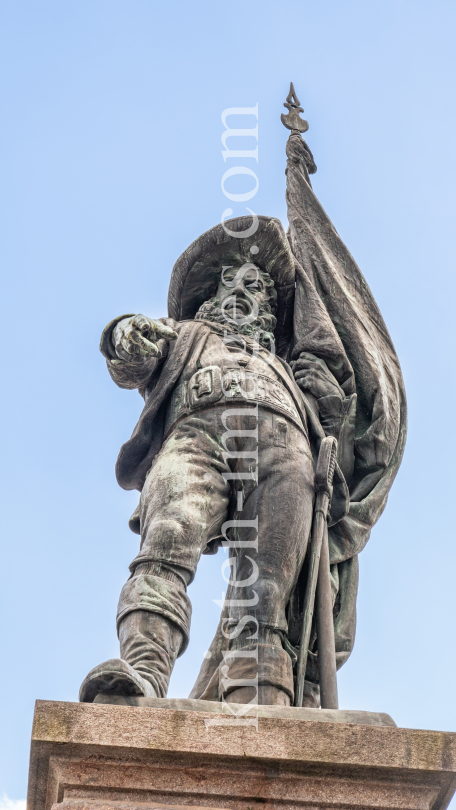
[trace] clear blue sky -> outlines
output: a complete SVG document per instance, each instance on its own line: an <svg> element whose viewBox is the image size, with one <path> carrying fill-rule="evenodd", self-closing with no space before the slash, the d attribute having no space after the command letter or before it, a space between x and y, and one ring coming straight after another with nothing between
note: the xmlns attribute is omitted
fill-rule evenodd
<svg viewBox="0 0 456 810"><path fill-rule="evenodd" d="M455 266L455 5L449 1L392 0L313 3L295 0L170 1L136 0L11 0L0 5L1 125L2 388L1 549L0 792L18 800L25 796L31 722L35 698L76 701L80 682L92 666L118 653L114 622L117 598L139 540L126 526L137 499L117 487L113 469L119 446L130 435L142 405L138 394L115 388L98 351L99 334L110 318L128 311L164 316L170 271L176 258L194 238L217 222L228 203L222 193L221 113L226 107L259 105L259 191L252 204L256 212L285 219L285 142L287 135L278 118L292 79L311 127L306 137L317 162L314 189L367 278L393 337L403 368L408 396L410 424L405 459L384 513L361 557L358 630L354 654L338 676L342 708L388 711L400 726L455 730L455 528L454 336ZM222 557L204 558L190 594L195 608L191 644L172 676L170 696L187 696L217 622Z"/></svg>

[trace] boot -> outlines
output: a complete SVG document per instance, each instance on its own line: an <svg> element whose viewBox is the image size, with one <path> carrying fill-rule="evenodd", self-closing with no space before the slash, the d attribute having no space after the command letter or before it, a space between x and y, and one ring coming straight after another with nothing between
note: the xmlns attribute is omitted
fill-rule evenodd
<svg viewBox="0 0 456 810"><path fill-rule="evenodd" d="M80 688L79 697L79 702L93 702L98 694L113 695L118 695L126 697L134 696L157 697L152 685L138 674L127 662L121 659L111 659L93 668L84 680Z"/></svg>
<svg viewBox="0 0 456 810"><path fill-rule="evenodd" d="M291 706L291 699L289 694L277 687L269 685L258 685L257 688L249 686L240 687L229 693L225 700L226 703L248 704L256 698L257 705L269 705Z"/></svg>
<svg viewBox="0 0 456 810"><path fill-rule="evenodd" d="M94 668L88 675L81 686L79 698L80 702L93 702L97 694L105 694L126 696L165 697L171 673L184 639L183 634L175 624L160 614L144 610L136 610L125 615L119 623L118 632L120 644L120 659L112 659Z"/></svg>
<svg viewBox="0 0 456 810"><path fill-rule="evenodd" d="M228 703L254 703L260 705L277 705L288 706L292 705L294 694L292 661L287 652L281 647L279 634L261 629L259 644L245 643L240 635L237 646L224 656L224 663L219 670L219 699L223 699ZM268 641L262 641L266 637Z"/></svg>

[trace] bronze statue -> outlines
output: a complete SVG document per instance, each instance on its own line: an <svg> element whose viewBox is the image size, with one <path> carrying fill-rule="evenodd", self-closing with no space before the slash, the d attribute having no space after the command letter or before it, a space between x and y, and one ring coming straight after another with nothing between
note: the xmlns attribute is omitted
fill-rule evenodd
<svg viewBox="0 0 456 810"><path fill-rule="evenodd" d="M291 131L287 144L287 194L289 233L285 234L278 219L262 217L242 217L220 224L198 238L177 261L171 274L167 318L155 321L143 315L127 314L117 318L104 329L100 347L113 380L122 388L138 388L146 403L132 436L121 448L115 471L121 487L140 490L140 503L129 524L142 540L119 600L117 621L121 657L96 666L81 685L80 700L90 702L100 693L165 697L174 662L188 644L191 610L187 592L202 553L215 553L222 544L229 548L232 573L219 626L190 697L238 703L320 705L319 632L308 590L313 562L309 540L315 520L315 466L325 437L334 437L333 482L327 498L327 545L330 567L330 606L336 667L342 666L352 651L355 633L358 556L383 509L402 456L405 441L406 405L399 363L385 325L362 274L313 193L309 175L317 170L311 153L301 135L309 126L298 117L302 110L292 85L282 121ZM296 684L297 660L303 661L302 627L308 627L300 698Z"/></svg>

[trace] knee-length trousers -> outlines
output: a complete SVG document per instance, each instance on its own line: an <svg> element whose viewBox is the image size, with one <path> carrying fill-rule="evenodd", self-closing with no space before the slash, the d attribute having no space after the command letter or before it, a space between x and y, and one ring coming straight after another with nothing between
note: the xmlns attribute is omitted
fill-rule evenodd
<svg viewBox="0 0 456 810"><path fill-rule="evenodd" d="M156 458L146 480L140 499L141 547L130 567L131 575L121 593L118 609L118 623L131 611L144 610L163 615L179 627L184 635L180 655L188 643L192 607L186 593L187 585L193 580L201 554L210 550L210 544L222 541L229 549L230 576L227 597L231 636L236 637L236 627L248 617L259 626L286 634L287 627L286 608L305 556L311 526L314 491L314 468L306 431L281 414L251 403L226 403L181 418L174 426Z"/></svg>

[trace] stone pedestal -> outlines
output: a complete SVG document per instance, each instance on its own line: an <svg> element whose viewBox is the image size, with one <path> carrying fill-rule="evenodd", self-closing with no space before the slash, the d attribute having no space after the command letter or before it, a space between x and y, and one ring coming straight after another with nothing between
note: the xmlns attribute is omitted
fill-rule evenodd
<svg viewBox="0 0 456 810"><path fill-rule="evenodd" d="M29 810L152 810L158 808L206 807L247 810L263 807L274 810L381 808L408 810L444 810L456 788L456 734L396 728L388 716L365 713L262 707L252 725L233 724L234 716L220 705L201 701L186 701L131 699L130 705L108 704L85 704L37 701L33 726L29 784Z"/></svg>

